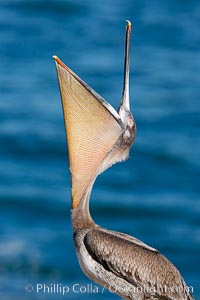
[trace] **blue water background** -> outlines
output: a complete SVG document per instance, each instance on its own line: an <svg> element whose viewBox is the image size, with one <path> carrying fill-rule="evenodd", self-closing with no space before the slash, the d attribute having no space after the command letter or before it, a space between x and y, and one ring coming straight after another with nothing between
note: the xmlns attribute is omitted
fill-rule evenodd
<svg viewBox="0 0 200 300"><path fill-rule="evenodd" d="M52 57L55 53L83 79L114 106L118 107L121 96L123 77L123 60L125 20L130 19L133 24L131 48L131 107L137 123L137 136L128 161L114 166L97 179L92 195L91 204L92 215L97 223L108 228L129 233L158 249L176 265L189 285L193 286L195 296L200 299L200 136L200 107L199 103L200 95L200 1L173 0L157 1L133 0L81 1L57 0L42 1L1 0L0 5L0 214L0 299L6 300L53 299L117 299L117 296L100 289L97 294L90 291L76 293L71 290L75 283L85 287L92 282L80 271L73 245L70 218L70 183L65 135L60 98L55 67ZM60 294L36 292L35 288L38 283L67 285L70 290L64 297ZM33 284L33 292L25 292L26 284Z"/></svg>

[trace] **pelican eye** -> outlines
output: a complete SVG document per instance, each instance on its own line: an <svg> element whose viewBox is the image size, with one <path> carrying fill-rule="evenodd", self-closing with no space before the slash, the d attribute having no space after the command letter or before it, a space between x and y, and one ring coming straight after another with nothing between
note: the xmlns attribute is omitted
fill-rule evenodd
<svg viewBox="0 0 200 300"><path fill-rule="evenodd" d="M134 126L134 122L132 117L130 115L127 120L127 125L132 128Z"/></svg>

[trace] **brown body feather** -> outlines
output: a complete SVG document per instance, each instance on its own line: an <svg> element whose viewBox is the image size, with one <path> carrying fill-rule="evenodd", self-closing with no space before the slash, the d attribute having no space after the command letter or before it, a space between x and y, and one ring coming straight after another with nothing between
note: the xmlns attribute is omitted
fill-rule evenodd
<svg viewBox="0 0 200 300"><path fill-rule="evenodd" d="M149 299L160 300L191 300L193 299L188 288L179 272L172 263L155 249L150 247L142 242L126 234L108 230L92 224L89 229L78 229L74 234L74 240L77 250L81 252L84 250L93 262L96 274L87 274L92 279L98 283L103 285L127 299L138 300L140 299L145 300ZM101 265L101 274L97 273L99 268L94 264ZM84 266L82 266L84 273L85 271Z"/></svg>

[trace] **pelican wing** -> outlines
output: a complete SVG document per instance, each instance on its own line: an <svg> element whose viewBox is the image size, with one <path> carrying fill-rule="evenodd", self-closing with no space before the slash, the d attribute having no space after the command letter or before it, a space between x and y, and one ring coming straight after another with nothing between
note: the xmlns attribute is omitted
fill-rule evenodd
<svg viewBox="0 0 200 300"><path fill-rule="evenodd" d="M70 168L72 184L72 192L73 208L77 207L89 183L94 179L98 169L104 159L120 136L123 130L123 124L118 114L110 104L109 104L84 82L61 61L58 57L54 57L56 64L58 76L63 107L64 119L65 121L68 145Z"/></svg>
<svg viewBox="0 0 200 300"><path fill-rule="evenodd" d="M107 232L103 229L93 229L87 233L84 239L84 243L87 250L90 255L95 260L104 267L104 269L127 281L135 287L136 287L146 295L145 299L166 300L193 300L192 296L187 291L186 286L178 270L163 256L159 252L143 243L140 243L137 239L135 242L131 236L129 241L129 236L117 233L116 234ZM152 292L154 295L153 299L150 297ZM136 299L135 296L130 299Z"/></svg>

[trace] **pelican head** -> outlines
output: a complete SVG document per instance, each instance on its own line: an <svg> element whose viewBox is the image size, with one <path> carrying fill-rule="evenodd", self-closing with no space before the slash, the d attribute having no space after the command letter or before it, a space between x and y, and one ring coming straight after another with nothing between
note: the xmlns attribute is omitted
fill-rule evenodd
<svg viewBox="0 0 200 300"><path fill-rule="evenodd" d="M134 120L130 111L129 90L130 46L131 23L127 20L125 43L124 74L124 82L121 102L118 112L104 99L98 94L86 83L81 79L56 56L52 57L55 59L59 83L66 129L69 154L70 171L72 180L72 207L77 208L91 188L96 176L115 163L124 160L128 158L129 152L135 136L136 129Z"/></svg>
<svg viewBox="0 0 200 300"><path fill-rule="evenodd" d="M124 81L123 88L122 97L119 109L118 110L119 115L126 129L125 130L123 134L124 142L126 142L130 148L134 140L136 131L136 127L134 119L132 114L130 110L129 86L129 82L130 62L130 47L131 27L131 22L127 20L126 32L125 39L125 44L124 65Z"/></svg>

